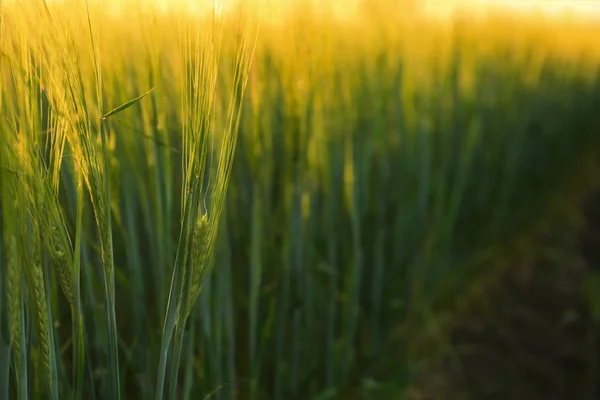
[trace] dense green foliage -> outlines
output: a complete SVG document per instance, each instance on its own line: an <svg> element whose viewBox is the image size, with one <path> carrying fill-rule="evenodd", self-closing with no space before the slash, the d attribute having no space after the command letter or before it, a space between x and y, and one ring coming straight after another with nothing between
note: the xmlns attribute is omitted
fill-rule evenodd
<svg viewBox="0 0 600 400"><path fill-rule="evenodd" d="M600 70L592 32L576 26L550 32L541 25L516 28L513 21L438 25L374 14L359 20L340 21L305 10L284 23L264 24L257 36L251 19L203 19L173 14L146 14L125 18L73 5L48 9L39 1L4 8L0 19L0 279L0 398L163 398L201 398L216 389L214 399L399 398L410 382L411 374L444 338L435 313L448 309L514 240L538 226L538 222L586 188L586 164L600 156Z"/></svg>

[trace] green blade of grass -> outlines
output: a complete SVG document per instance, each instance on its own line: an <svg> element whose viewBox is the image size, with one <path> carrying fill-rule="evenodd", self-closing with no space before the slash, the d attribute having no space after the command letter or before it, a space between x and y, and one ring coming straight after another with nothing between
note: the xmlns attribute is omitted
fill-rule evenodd
<svg viewBox="0 0 600 400"><path fill-rule="evenodd" d="M72 310L73 320L73 344L74 348L73 355L73 398L77 400L82 399L83 393L83 377L85 365L85 340L83 316L81 297L81 253L82 241L83 195L83 184L77 186L77 202L76 225L75 253L74 258L73 275L72 279L73 285L73 293L74 297ZM77 181L82 182L82 178L80 175Z"/></svg>
<svg viewBox="0 0 600 400"><path fill-rule="evenodd" d="M6 227L4 219L5 199L6 195L4 182L6 172L3 167L0 171L0 397L9 399L9 391L11 352L11 346L10 319L8 303L8 274L5 239L5 231ZM0 36L3 28L2 22L3 4L0 4ZM0 165L4 165L4 150L0 149ZM0 132L0 138L4 139L5 133L3 129ZM3 105L0 100L0 107ZM0 60L0 66L2 65Z"/></svg>
<svg viewBox="0 0 600 400"><path fill-rule="evenodd" d="M171 282L166 313L163 326L156 392L156 400L162 400L163 396L166 377L168 356L172 348L171 344L181 315L179 308L181 296L183 275L187 256L187 251L189 236L189 232L191 228L191 218L193 199L198 195L194 192L188 193L184 203L184 210L180 233L180 237ZM177 369L177 366L171 367Z"/></svg>
<svg viewBox="0 0 600 400"><path fill-rule="evenodd" d="M24 400L29 399L29 380L28 365L29 343L27 335L28 328L31 324L26 320L25 303L22 298L20 303L21 307L19 326L20 328L19 332L20 338L19 337L20 352L19 350L20 357L20 361L18 364L18 377L17 382L19 386L18 391L18 398Z"/></svg>
<svg viewBox="0 0 600 400"><path fill-rule="evenodd" d="M2 191L2 178L3 172L0 170L0 398L9 399L9 392L11 340L9 326L9 321L7 279L7 271L4 240L4 233L3 202L4 195ZM2 159L0 150L0 152L0 162Z"/></svg>
<svg viewBox="0 0 600 400"><path fill-rule="evenodd" d="M155 88L152 88L143 94L129 101L102 115L102 120L104 120L113 115L125 110L130 107L134 105L140 101L146 96L153 92Z"/></svg>
<svg viewBox="0 0 600 400"><path fill-rule="evenodd" d="M216 388L203 398L205 399L203 400L207 400L209 399L226 386L228 384L222 384Z"/></svg>
<svg viewBox="0 0 600 400"><path fill-rule="evenodd" d="M250 272L249 291L250 295L249 302L249 361L252 366L250 390L250 399L255 399L258 395L258 384L260 373L260 366L258 358L258 340L260 327L259 324L259 300L261 286L262 270L261 250L262 218L262 207L260 201L259 189L255 189L252 204L253 204L251 222Z"/></svg>

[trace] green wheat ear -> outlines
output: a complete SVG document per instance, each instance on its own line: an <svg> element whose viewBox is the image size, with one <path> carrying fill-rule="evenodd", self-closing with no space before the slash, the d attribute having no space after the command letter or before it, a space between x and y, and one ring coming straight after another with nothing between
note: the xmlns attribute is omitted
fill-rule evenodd
<svg viewBox="0 0 600 400"><path fill-rule="evenodd" d="M209 259L211 227L207 212L198 219L192 235L192 254L191 258L192 266L191 286L188 307L188 316L190 315L196 300L201 291L201 284L203 275L205 274L208 268L207 263Z"/></svg>
<svg viewBox="0 0 600 400"><path fill-rule="evenodd" d="M61 242L59 235L58 227L54 226L51 231L52 233L49 237L47 245L52 259L58 275L59 282L70 305L73 306L74 302L72 275L72 264L68 259L66 250Z"/></svg>
<svg viewBox="0 0 600 400"><path fill-rule="evenodd" d="M11 235L6 239L6 254L8 282L7 288L8 296L8 300L10 335L14 353L16 370L19 370L21 358L20 351L20 333L21 311L21 272L22 270L19 264L19 260L17 256L17 247L16 238Z"/></svg>
<svg viewBox="0 0 600 400"><path fill-rule="evenodd" d="M68 243L66 244L59 225L49 213L44 213L41 217L45 232L51 233L44 235L44 243L50 256L58 278L58 281L67 300L72 308L74 301L73 283L72 279L73 269L73 261L69 259L71 254L70 249L66 247Z"/></svg>
<svg viewBox="0 0 600 400"><path fill-rule="evenodd" d="M41 365L36 365L41 371L45 378L47 383L51 389L52 398L57 399L57 380L53 357L53 344L51 330L50 317L46 303L48 294L46 288L42 266L41 251L39 232L36 226L32 225L31 231L25 230L22 234L22 238L23 242L28 244L27 248L31 251L31 255L25 255L26 264L25 269L29 288L31 288L30 297L30 305L34 312L34 318L37 324L37 337L39 341L41 356Z"/></svg>

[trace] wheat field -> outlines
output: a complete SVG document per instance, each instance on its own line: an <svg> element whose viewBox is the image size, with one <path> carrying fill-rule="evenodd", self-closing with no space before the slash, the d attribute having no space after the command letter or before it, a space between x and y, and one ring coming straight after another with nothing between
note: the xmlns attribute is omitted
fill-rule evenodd
<svg viewBox="0 0 600 400"><path fill-rule="evenodd" d="M435 21L383 0L366 2L371 6L349 16L313 2L300 2L278 17L252 4L187 11L184 6L166 9L158 2L126 2L118 12L106 2L26 0L0 3L0 399L132 399L400 399L406 397L414 377L430 357L443 351L447 330L458 318L460 305L473 300L470 290L515 251L525 251L530 238L548 230L553 216L574 214L583 197L594 187L600 152L600 31L592 25L528 19L507 15L473 20L465 16Z"/></svg>

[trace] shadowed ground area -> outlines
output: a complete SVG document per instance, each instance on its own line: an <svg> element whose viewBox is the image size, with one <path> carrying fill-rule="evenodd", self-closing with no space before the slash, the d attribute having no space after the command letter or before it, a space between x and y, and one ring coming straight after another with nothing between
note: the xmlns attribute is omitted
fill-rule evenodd
<svg viewBox="0 0 600 400"><path fill-rule="evenodd" d="M450 341L453 354L446 354L443 359L436 361L419 376L415 388L408 397L412 399L473 399L491 400L518 399L528 400L545 399L600 399L598 380L598 330L592 315L599 293L596 276L600 266L600 196L596 195L587 200L583 211L584 221L577 235L570 231L563 232L563 239L551 241L543 255L535 260L512 265L505 269L493 285L487 285L466 312L462 323L453 330Z"/></svg>

